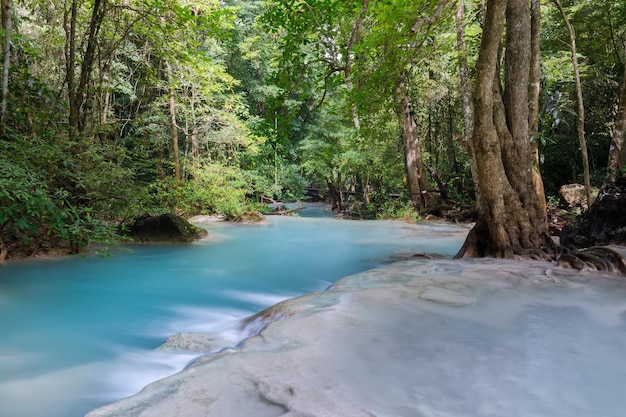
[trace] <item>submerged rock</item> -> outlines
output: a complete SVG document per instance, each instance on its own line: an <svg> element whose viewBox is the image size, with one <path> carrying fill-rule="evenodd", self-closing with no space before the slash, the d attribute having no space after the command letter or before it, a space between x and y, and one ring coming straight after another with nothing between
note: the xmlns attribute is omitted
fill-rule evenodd
<svg viewBox="0 0 626 417"><path fill-rule="evenodd" d="M220 340L215 338L210 335L202 333L178 333L169 337L166 342L159 346L158 350L175 351L181 351L203 353L210 352L220 348Z"/></svg>
<svg viewBox="0 0 626 417"><path fill-rule="evenodd" d="M268 222L266 217L261 213L257 211L252 211L245 213L236 221L243 224L265 224Z"/></svg>
<svg viewBox="0 0 626 417"><path fill-rule="evenodd" d="M189 243L208 235L208 232L204 229L193 225L183 217L170 213L157 216L146 215L137 219L131 224L125 227L122 233L137 242L174 243Z"/></svg>

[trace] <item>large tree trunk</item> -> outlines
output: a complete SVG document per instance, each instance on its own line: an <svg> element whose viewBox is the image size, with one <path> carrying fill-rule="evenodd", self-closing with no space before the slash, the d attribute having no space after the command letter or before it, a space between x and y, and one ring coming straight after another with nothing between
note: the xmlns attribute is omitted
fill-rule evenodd
<svg viewBox="0 0 626 417"><path fill-rule="evenodd" d="M626 136L626 71L625 69L624 76L614 128L612 138L607 169L607 176L603 188L615 184L617 178L626 175L626 147L624 147L624 140Z"/></svg>
<svg viewBox="0 0 626 417"><path fill-rule="evenodd" d="M527 0L488 0L484 27L476 70L477 75L474 100L475 124L470 143L476 168L477 182L481 185L478 197L479 219L457 256L491 256L509 258L517 254L541 249L543 245L552 244L547 232L547 223L538 203L531 176L531 159L528 129L528 89L530 57L530 12ZM507 26L504 79L505 83L505 94L501 93L499 70L500 41L506 15Z"/></svg>
<svg viewBox="0 0 626 417"><path fill-rule="evenodd" d="M399 120L400 132L404 147L405 163L407 183L410 196L414 206L419 212L423 212L428 205L428 198L427 193L429 185L424 173L421 151L421 141L417 130L417 126L406 80L404 75L401 75L395 91L396 107L396 112Z"/></svg>

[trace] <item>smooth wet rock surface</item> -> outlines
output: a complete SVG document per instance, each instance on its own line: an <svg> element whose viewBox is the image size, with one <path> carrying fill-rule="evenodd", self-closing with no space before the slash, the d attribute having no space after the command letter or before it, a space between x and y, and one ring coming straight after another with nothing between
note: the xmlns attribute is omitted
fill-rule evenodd
<svg viewBox="0 0 626 417"><path fill-rule="evenodd" d="M135 396L90 413L89 417L285 416L348 417L371 416L477 417L492 416L523 417L622 416L626 387L626 363L621 359L626 348L626 281L617 275L580 273L543 262L409 260L342 279L329 290L289 300L271 308L266 317L282 316L238 348L202 356L180 373L154 383Z"/></svg>

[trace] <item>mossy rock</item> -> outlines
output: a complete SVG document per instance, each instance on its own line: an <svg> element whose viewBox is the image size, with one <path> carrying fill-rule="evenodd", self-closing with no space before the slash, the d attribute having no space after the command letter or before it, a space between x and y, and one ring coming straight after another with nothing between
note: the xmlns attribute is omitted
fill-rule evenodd
<svg viewBox="0 0 626 417"><path fill-rule="evenodd" d="M251 211L245 213L237 220L239 223L248 224L263 224L267 223L267 218L261 213L257 211Z"/></svg>
<svg viewBox="0 0 626 417"><path fill-rule="evenodd" d="M161 215L157 216L145 215L137 219L131 224L125 227L122 233L137 242L172 243L189 243L208 235L205 229L195 226L182 217L171 213Z"/></svg>

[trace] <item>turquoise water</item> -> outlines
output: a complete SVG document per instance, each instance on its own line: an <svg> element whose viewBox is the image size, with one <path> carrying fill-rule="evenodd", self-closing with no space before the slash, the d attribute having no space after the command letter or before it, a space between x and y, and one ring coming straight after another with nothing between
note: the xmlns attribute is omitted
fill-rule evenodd
<svg viewBox="0 0 626 417"><path fill-rule="evenodd" d="M239 320L284 299L323 289L344 276L383 265L411 253L422 252L452 256L461 245L463 228L440 224L410 225L394 222L349 221L308 217L304 210L301 217L270 217L268 225L249 226L220 223L205 225L211 238L189 245L161 245L133 246L131 252L118 251L110 258L82 257L8 262L0 266L0 417L79 417L91 409L137 392L148 383L181 370L196 355L155 350L169 335L179 332L205 332L214 335L219 346L234 346L248 335L238 326ZM320 216L323 212L311 209L308 216Z"/></svg>

